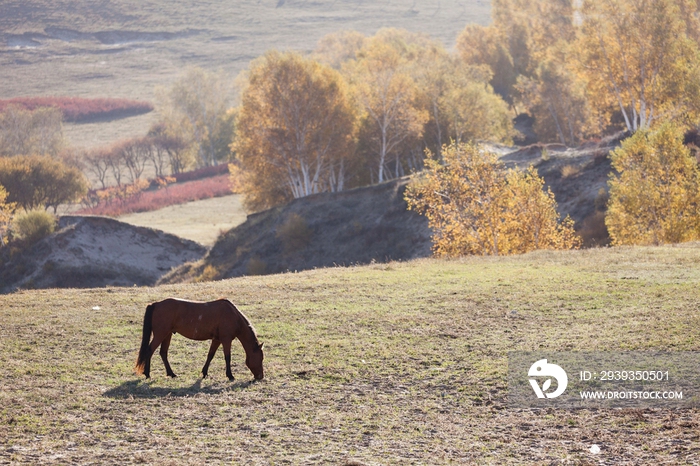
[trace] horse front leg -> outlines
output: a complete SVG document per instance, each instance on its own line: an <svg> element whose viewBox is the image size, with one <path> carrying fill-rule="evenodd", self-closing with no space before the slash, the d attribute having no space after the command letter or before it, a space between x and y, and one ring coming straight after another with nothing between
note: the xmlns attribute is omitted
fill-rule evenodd
<svg viewBox="0 0 700 466"><path fill-rule="evenodd" d="M144 374L146 379L150 379L150 369L152 356L155 352L155 351L161 344L164 340L165 337L161 334L154 332L153 334L153 338L149 346L149 352L144 365Z"/></svg>
<svg viewBox="0 0 700 466"><path fill-rule="evenodd" d="M232 375L231 368L231 345L232 341L230 340L222 340L222 343L226 365L226 374L229 380L232 381L234 380L234 376Z"/></svg>
<svg viewBox="0 0 700 466"><path fill-rule="evenodd" d="M208 374L208 369L210 364L213 359L216 352L221 343L217 338L213 338L205 364L202 370L202 378L206 378Z"/></svg>
<svg viewBox="0 0 700 466"><path fill-rule="evenodd" d="M175 373L172 370L169 364L167 356L168 356L168 351L172 336L172 332L163 339L160 349L160 354L164 364L166 370L167 376L174 378L177 377Z"/></svg>

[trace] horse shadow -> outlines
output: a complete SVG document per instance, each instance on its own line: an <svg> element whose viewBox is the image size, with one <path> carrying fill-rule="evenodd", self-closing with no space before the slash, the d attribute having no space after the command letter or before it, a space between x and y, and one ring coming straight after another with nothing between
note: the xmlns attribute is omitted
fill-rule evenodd
<svg viewBox="0 0 700 466"><path fill-rule="evenodd" d="M105 391L102 396L109 398L118 399L140 398L142 399L172 397L189 397L199 394L214 395L231 391L244 390L257 381L253 380L245 382L227 383L222 385L202 386L202 379L200 378L192 385L188 387L180 387L176 388L170 387L153 386L153 382L140 379L126 381L118 386Z"/></svg>

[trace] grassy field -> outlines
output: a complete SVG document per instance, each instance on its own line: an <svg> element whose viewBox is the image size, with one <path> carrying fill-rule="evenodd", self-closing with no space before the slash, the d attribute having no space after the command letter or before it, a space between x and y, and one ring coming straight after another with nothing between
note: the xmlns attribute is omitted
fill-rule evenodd
<svg viewBox="0 0 700 466"><path fill-rule="evenodd" d="M486 0L387 0L373 1L357 0L309 1L305 0L211 1L118 0L97 2L90 0L6 0L0 3L0 98L49 95L91 97L119 97L153 102L155 86L169 86L189 64L212 70L224 70L233 79L251 60L273 48L312 51L322 36L343 29L354 29L370 35L383 27L399 27L429 34L452 48L459 32L469 23L487 24L490 20L490 2ZM144 134L158 114L152 113L144 116L91 125L71 125L66 132L72 144L89 147L113 142L117 139Z"/></svg>
<svg viewBox="0 0 700 466"><path fill-rule="evenodd" d="M0 463L55 464L530 464L697 464L700 459L700 412L696 410L519 410L506 408L506 354L512 350L700 350L700 243L676 247L600 249L561 253L543 252L508 258L473 258L451 261L432 260L316 270L307 272L153 288L32 291L0 296ZM169 359L179 378L167 379L159 358L154 359L153 378L147 382L132 374L146 304L170 296L208 300L224 296L233 300L250 317L266 347L266 379L252 384L239 345L234 348L234 383L226 381L221 353L214 359L208 380L198 378L209 344L173 337ZM588 452L592 443L602 447L598 456Z"/></svg>

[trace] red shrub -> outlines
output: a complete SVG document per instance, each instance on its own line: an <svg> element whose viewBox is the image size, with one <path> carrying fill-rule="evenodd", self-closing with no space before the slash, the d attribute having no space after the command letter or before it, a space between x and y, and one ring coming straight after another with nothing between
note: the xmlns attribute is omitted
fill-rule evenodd
<svg viewBox="0 0 700 466"><path fill-rule="evenodd" d="M101 215L114 217L130 213L153 211L171 205L182 204L188 202L231 194L231 188L229 182L229 176L226 174L204 179L168 185L160 189L138 192L133 196L119 202L114 202L109 200L101 201L93 207L85 208L75 213L79 215Z"/></svg>
<svg viewBox="0 0 700 466"><path fill-rule="evenodd" d="M41 107L55 107L60 109L63 114L64 121L71 122L82 122L100 118L119 118L147 113L154 109L150 103L125 99L65 97L19 97L0 101L0 112L10 105L16 105L31 110Z"/></svg>

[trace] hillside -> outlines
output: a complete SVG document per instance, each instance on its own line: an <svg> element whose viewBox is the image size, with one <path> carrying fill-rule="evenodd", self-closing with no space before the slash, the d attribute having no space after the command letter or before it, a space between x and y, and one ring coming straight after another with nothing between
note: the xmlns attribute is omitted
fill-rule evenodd
<svg viewBox="0 0 700 466"><path fill-rule="evenodd" d="M247 221L222 235L202 260L182 266L162 279L161 283L173 283L182 281L219 279L251 274L275 273L316 268L410 259L429 256L431 252L430 230L424 217L408 210L402 196L409 179L405 178L379 185L336 193L325 193L297 199L286 205L248 216Z"/></svg>
<svg viewBox="0 0 700 466"><path fill-rule="evenodd" d="M354 466L387 465L694 465L700 460L699 409L520 409L509 406L507 383L508 352L517 351L573 351L700 351L700 244L678 246L607 248L568 252L540 252L514 257L476 257L447 261L431 259L357 267L318 269L304 272L150 288L135 287L80 290L36 290L0 296L0 440L0 464L273 464ZM170 362L178 378L168 379L159 356L155 355L149 382L133 374L146 304L172 296L201 300L229 297L251 320L265 346L265 380L253 384L238 342L232 349L233 384L225 378L222 351L217 352L206 380L199 375L210 343L192 341L175 334L170 345ZM594 443L601 448L596 456L589 450Z"/></svg>
<svg viewBox="0 0 700 466"><path fill-rule="evenodd" d="M424 217L406 210L403 194L408 177L380 185L337 193L325 193L295 200L289 204L249 216L245 222L220 237L205 257L193 263L186 264L163 277L161 284L227 278L250 274L267 274L324 267L427 257L431 255L431 232ZM562 217L568 215L574 220L586 246L605 245L608 241L602 214L595 206L601 190L606 191L610 165L607 153L617 145L618 138L612 138L576 149L570 149L556 144L531 146L516 149L494 148L503 153L502 159L507 166L524 168L533 164L554 194ZM286 232L285 225L295 216L299 216L297 231Z"/></svg>
<svg viewBox="0 0 700 466"><path fill-rule="evenodd" d="M0 293L8 293L18 289L61 288L81 288L111 286L153 285L161 276L172 268L202 256L206 250L199 244L149 228L135 227L106 217L79 217L65 216L60 219L59 231L20 252L14 251L10 247L1 249L0 264Z"/></svg>

